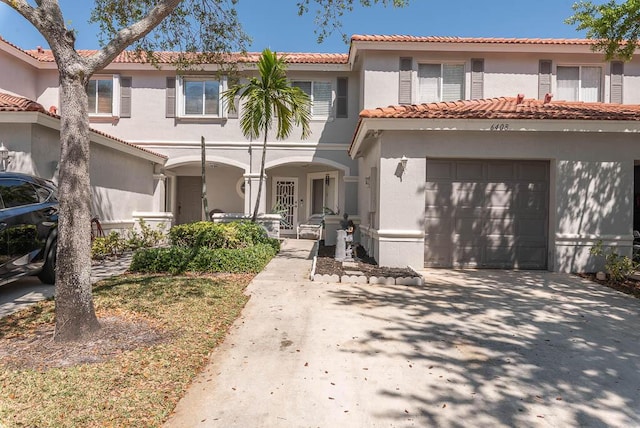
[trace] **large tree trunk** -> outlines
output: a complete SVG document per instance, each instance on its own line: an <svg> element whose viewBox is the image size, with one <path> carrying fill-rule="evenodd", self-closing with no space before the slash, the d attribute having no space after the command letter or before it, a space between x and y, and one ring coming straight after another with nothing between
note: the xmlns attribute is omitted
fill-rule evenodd
<svg viewBox="0 0 640 428"><path fill-rule="evenodd" d="M252 222L256 222L259 209L260 202L265 172L265 168L267 145L267 128L264 131L264 139L262 153L261 164L259 185L258 190L257 197L252 218Z"/></svg>
<svg viewBox="0 0 640 428"><path fill-rule="evenodd" d="M90 132L89 128L86 86L88 78L85 73L77 71L81 66L77 65L76 69L71 73L60 70L61 141L61 152L59 176L59 198L60 202L56 276L56 318L55 339L59 341L67 341L83 339L100 328L95 312L93 303L90 276L91 270L90 243L90 180L89 171L90 157L89 152Z"/></svg>

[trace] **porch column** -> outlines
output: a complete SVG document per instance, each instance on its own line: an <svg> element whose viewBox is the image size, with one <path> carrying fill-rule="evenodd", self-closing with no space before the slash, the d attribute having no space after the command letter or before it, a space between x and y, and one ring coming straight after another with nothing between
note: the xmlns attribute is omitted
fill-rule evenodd
<svg viewBox="0 0 640 428"><path fill-rule="evenodd" d="M246 184L245 189L245 213L249 215L252 214L256 203L260 181L260 173L250 173L244 175ZM267 191L266 187L267 181L267 175L262 176L263 184L259 205L258 213L262 214L266 213L266 197Z"/></svg>
<svg viewBox="0 0 640 428"><path fill-rule="evenodd" d="M165 212L165 200L166 190L165 185L167 176L164 173L164 169L158 166L155 167L153 177L155 183L152 207L152 210L158 212Z"/></svg>

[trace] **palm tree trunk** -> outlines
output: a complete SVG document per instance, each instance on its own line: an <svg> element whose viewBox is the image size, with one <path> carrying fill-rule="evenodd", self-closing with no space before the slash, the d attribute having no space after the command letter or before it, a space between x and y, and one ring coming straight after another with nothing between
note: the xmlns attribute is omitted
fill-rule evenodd
<svg viewBox="0 0 640 428"><path fill-rule="evenodd" d="M258 212L259 208L262 190L263 184L263 180L265 173L265 168L267 145L267 134L268 132L265 126L264 133L264 140L263 144L261 164L259 184L258 189L257 198L255 204L254 211L252 217L252 222L256 222Z"/></svg>

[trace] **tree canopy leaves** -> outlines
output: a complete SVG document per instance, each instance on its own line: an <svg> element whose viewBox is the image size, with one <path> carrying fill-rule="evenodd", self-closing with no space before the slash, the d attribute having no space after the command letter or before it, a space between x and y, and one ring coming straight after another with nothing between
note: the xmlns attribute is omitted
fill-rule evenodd
<svg viewBox="0 0 640 428"><path fill-rule="evenodd" d="M576 25L577 30L586 30L587 37L596 41L595 49L604 52L607 59L620 58L629 61L638 45L638 39L640 35L640 0L629 0L619 3L615 0L611 0L604 4L595 4L591 1L581 1L573 5L574 15L567 19L567 24Z"/></svg>
<svg viewBox="0 0 640 428"><path fill-rule="evenodd" d="M310 12L310 10L315 10L315 31L318 43L322 43L326 37L337 31L342 35L343 40L347 41L347 35L342 32L342 17L347 13L353 11L355 5L359 4L364 7L368 7L380 4L384 6L403 7L408 5L411 0L297 0L298 14L302 15Z"/></svg>

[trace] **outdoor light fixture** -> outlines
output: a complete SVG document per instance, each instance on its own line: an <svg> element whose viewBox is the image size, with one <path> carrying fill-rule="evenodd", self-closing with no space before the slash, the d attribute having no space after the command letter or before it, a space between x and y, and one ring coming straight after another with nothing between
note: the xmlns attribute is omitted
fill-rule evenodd
<svg viewBox="0 0 640 428"><path fill-rule="evenodd" d="M403 171L407 170L406 169L406 167L408 160L408 158L407 157L403 155L400 161L400 162L402 166Z"/></svg>
<svg viewBox="0 0 640 428"><path fill-rule="evenodd" d="M9 151L5 146L4 143L0 142L0 171L5 172L7 169L7 167L11 160L10 158Z"/></svg>
<svg viewBox="0 0 640 428"><path fill-rule="evenodd" d="M325 184L327 187L330 183L330 178L329 174L326 174L325 177Z"/></svg>

